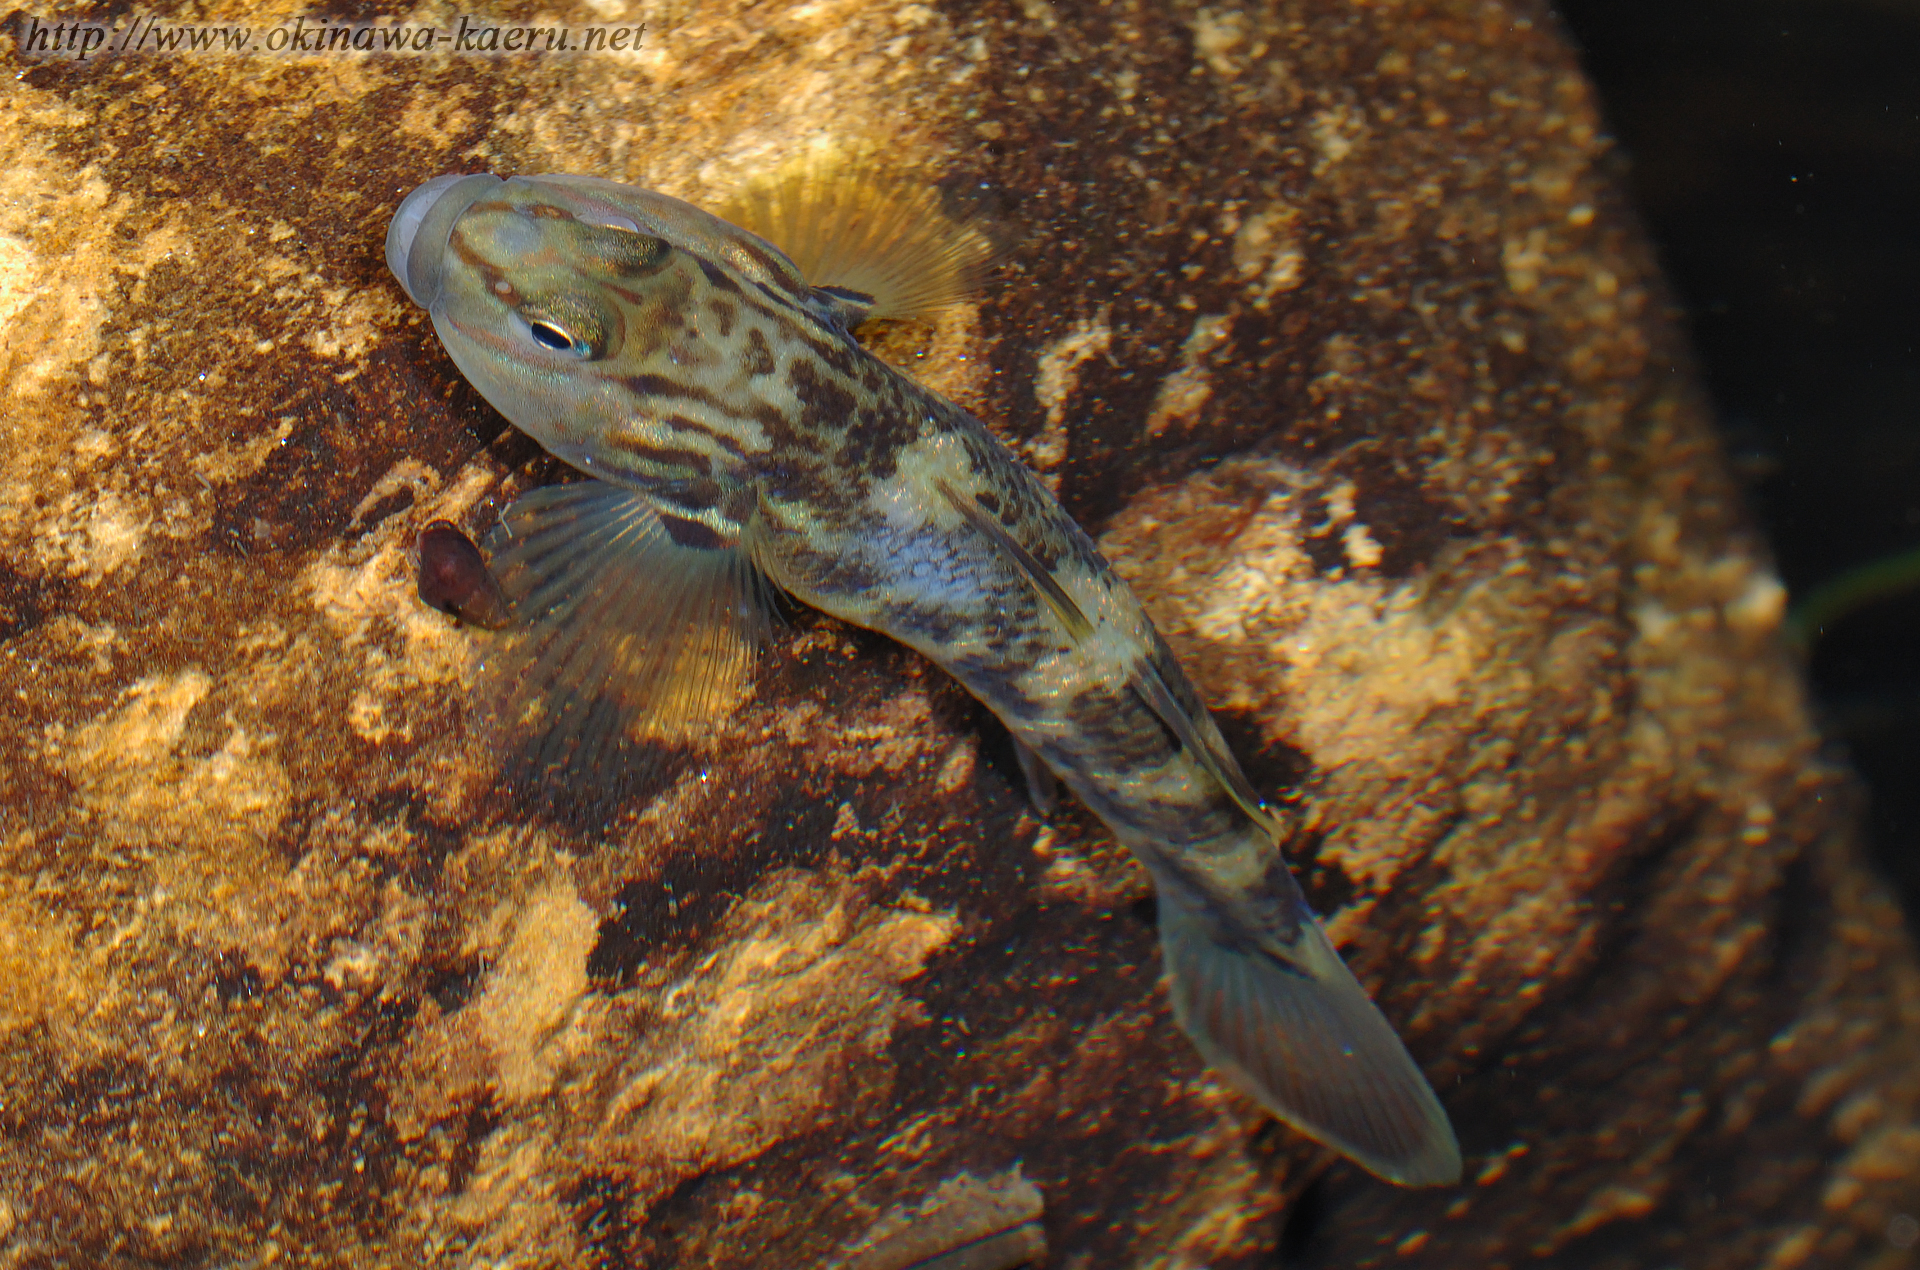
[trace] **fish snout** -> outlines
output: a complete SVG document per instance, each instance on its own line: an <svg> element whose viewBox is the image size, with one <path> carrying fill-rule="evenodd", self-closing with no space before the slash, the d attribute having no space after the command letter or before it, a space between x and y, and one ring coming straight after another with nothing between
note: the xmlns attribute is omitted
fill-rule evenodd
<svg viewBox="0 0 1920 1270"><path fill-rule="evenodd" d="M387 266L417 304L430 309L440 293L446 249L455 223L466 208L503 181L492 174L454 174L434 178L413 190L402 201L389 226L385 247Z"/></svg>

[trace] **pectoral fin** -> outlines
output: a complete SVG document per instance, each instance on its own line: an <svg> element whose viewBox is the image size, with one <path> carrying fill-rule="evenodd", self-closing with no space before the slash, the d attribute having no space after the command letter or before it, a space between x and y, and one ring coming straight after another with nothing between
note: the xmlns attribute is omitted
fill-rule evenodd
<svg viewBox="0 0 1920 1270"><path fill-rule="evenodd" d="M739 545L727 545L703 527L670 518L641 494L592 480L534 490L511 505L491 540L494 570L515 607L515 623L487 658L487 687L496 718L536 770L585 773L613 757L623 740L680 739L743 696L751 658L770 627L772 589Z"/></svg>
<svg viewBox="0 0 1920 1270"><path fill-rule="evenodd" d="M1446 1185L1459 1181L1462 1162L1447 1115L1392 1028L1339 957L1312 916L1303 912L1299 936L1286 961L1255 946L1217 939L1171 888L1161 887L1159 901L1161 935L1175 1018L1211 1067L1277 1117L1388 1181L1411 1186Z"/></svg>

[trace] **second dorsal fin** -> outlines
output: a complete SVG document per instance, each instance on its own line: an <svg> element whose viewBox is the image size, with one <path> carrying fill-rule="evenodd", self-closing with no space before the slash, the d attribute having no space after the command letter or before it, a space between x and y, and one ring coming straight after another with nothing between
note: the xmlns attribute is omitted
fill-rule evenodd
<svg viewBox="0 0 1920 1270"><path fill-rule="evenodd" d="M1132 669L1129 684L1248 817L1276 842L1280 842L1281 830L1271 810L1267 808L1219 737L1215 727L1200 728L1182 706L1151 662L1141 658Z"/></svg>
<svg viewBox="0 0 1920 1270"><path fill-rule="evenodd" d="M1127 683L1246 815L1276 842L1280 840L1281 826L1242 773L1214 726L1198 726L1149 658L1140 656L1127 670ZM979 533L993 543L1054 615L1076 646L1093 634L1093 623L1042 562L1015 539L1008 530L973 497L962 494L943 478L935 479L941 496Z"/></svg>
<svg viewBox="0 0 1920 1270"><path fill-rule="evenodd" d="M944 499L977 531L993 543L1033 588L1039 597L1055 615L1076 645L1093 632L1092 623L1040 560L1014 538L996 518L981 506L976 498L962 494L943 478L936 478L936 487Z"/></svg>

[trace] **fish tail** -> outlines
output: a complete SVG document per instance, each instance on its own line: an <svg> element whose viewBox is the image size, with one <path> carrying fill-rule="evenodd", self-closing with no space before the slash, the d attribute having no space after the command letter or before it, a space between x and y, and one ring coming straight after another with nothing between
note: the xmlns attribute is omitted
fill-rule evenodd
<svg viewBox="0 0 1920 1270"><path fill-rule="evenodd" d="M1462 1173L1459 1149L1446 1113L1393 1030L1303 905L1299 938L1285 960L1255 946L1223 942L1171 887L1159 888L1160 931L1175 1017L1211 1067L1281 1120L1391 1182L1410 1186L1455 1184Z"/></svg>

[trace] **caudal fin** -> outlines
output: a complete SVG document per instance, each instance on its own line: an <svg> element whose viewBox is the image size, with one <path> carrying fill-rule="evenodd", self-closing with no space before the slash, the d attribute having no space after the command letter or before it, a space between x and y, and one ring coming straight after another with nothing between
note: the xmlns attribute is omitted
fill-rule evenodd
<svg viewBox="0 0 1920 1270"><path fill-rule="evenodd" d="M1457 1143L1446 1113L1393 1030L1313 920L1307 917L1292 959L1284 962L1258 949L1228 947L1211 939L1204 924L1163 891L1159 903L1161 935L1175 1017L1210 1066L1280 1119L1387 1181L1412 1186L1453 1184L1459 1180L1462 1166Z"/></svg>

